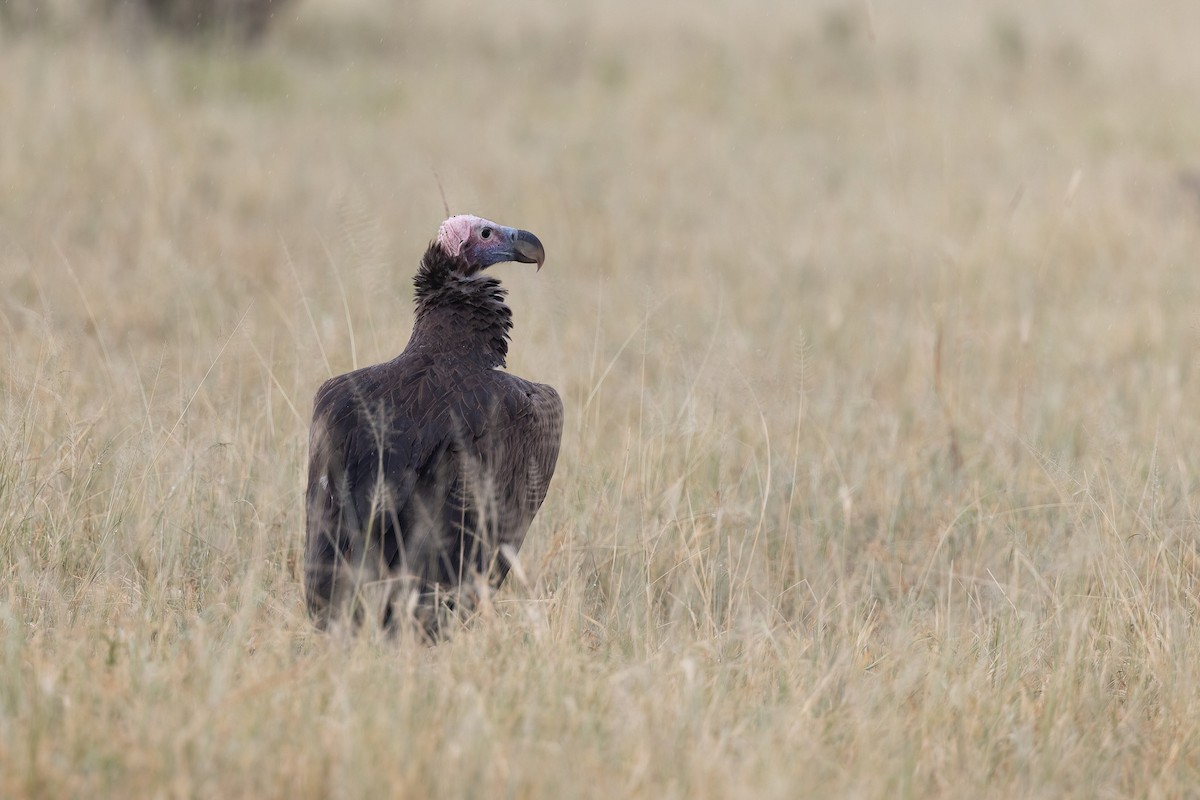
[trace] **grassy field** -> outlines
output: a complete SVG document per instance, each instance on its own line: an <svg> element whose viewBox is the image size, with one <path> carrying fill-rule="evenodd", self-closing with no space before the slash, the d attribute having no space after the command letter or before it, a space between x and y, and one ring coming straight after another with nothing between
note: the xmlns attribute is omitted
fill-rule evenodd
<svg viewBox="0 0 1200 800"><path fill-rule="evenodd" d="M26 32L0 31L0 797L1194 797L1200 782L1200 166L1200 6L1119 2L833 3L491 4L305 0L256 49L180 44L74 18ZM415 263L444 215L439 179L451 208L533 230L547 246L547 269L500 266L517 320L509 368L560 389L568 414L558 473L522 552L525 580L510 580L483 618L434 649L314 632L301 600L302 496L311 395L327 376L394 356L408 339Z"/></svg>

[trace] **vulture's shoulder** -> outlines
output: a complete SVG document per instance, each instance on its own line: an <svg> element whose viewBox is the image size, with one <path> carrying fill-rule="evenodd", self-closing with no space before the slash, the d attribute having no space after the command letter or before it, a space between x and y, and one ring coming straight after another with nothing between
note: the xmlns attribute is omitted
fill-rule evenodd
<svg viewBox="0 0 1200 800"><path fill-rule="evenodd" d="M422 461L431 452L445 447L488 450L503 443L557 444L563 425L563 403L554 388L495 369L454 370L432 359L398 359L393 362L340 375L321 385L314 400L312 443L336 450L352 449L361 442L370 456L374 445L383 445L390 455L410 467Z"/></svg>
<svg viewBox="0 0 1200 800"><path fill-rule="evenodd" d="M402 356L390 362L356 370L328 379L318 390L314 398L313 409L313 421L322 420L327 424L349 423L357 424L363 414L390 413L396 408L410 407L430 395L437 395L438 379L435 360L429 358Z"/></svg>
<svg viewBox="0 0 1200 800"><path fill-rule="evenodd" d="M440 444L449 428L450 408L445 398L452 393L431 359L407 358L350 372L330 379L321 386L314 399L309 445L314 457L325 457L344 462L352 473L354 462L361 461L365 469L376 470L379 458L393 468L410 469L424 461Z"/></svg>
<svg viewBox="0 0 1200 800"><path fill-rule="evenodd" d="M523 379L510 373L494 370L483 370L464 378L458 389L455 413L477 439L509 431L533 433L548 429L559 431L562 425L563 405L558 394L552 387Z"/></svg>

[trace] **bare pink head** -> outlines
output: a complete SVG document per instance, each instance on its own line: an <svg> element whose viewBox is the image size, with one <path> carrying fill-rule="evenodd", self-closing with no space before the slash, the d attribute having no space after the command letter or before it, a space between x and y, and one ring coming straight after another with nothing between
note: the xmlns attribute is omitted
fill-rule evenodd
<svg viewBox="0 0 1200 800"><path fill-rule="evenodd" d="M509 261L536 263L539 271L545 259L544 248L536 236L528 231L507 227L473 215L456 215L447 219L440 226L436 241L441 250L450 257L462 262L468 275L494 264Z"/></svg>

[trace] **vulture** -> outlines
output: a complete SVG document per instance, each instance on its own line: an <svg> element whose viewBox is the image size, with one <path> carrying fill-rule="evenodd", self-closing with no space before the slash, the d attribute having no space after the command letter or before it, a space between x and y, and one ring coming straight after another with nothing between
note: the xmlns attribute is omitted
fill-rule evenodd
<svg viewBox="0 0 1200 800"><path fill-rule="evenodd" d="M512 317L501 283L485 270L501 262L544 263L544 246L534 234L467 214L447 218L426 250L415 275L415 316L409 344L394 360L334 377L319 387L314 400L306 497L307 522L304 573L306 605L317 626L376 624L394 632L408 621L419 634L435 640L449 614L467 613L503 581L544 498L558 459L564 408L555 389L504 372Z"/></svg>

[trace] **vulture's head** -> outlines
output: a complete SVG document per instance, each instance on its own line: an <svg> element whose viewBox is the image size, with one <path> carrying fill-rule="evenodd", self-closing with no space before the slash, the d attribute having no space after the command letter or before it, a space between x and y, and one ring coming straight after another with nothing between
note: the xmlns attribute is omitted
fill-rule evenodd
<svg viewBox="0 0 1200 800"><path fill-rule="evenodd" d="M536 263L539 271L545 259L544 249L539 239L528 231L502 226L488 220L470 215L457 215L449 218L440 226L436 243L446 255L460 264L461 271L468 276L497 263L513 261L525 263Z"/></svg>

